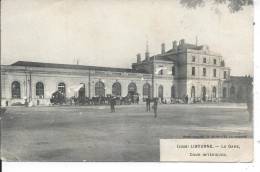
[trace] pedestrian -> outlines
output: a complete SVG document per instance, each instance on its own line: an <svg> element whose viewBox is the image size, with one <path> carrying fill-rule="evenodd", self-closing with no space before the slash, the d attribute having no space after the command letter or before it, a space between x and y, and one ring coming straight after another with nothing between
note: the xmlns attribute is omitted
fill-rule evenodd
<svg viewBox="0 0 260 172"><path fill-rule="evenodd" d="M188 104L188 95L186 95L185 98L185 103Z"/></svg>
<svg viewBox="0 0 260 172"><path fill-rule="evenodd" d="M110 108L111 114L113 111L113 104L112 97L110 97Z"/></svg>
<svg viewBox="0 0 260 172"><path fill-rule="evenodd" d="M154 112L154 117L157 118L157 114L158 104L158 99L156 98L154 98L154 102L153 106Z"/></svg>
<svg viewBox="0 0 260 172"><path fill-rule="evenodd" d="M150 98L148 98L150 97L146 98L146 111L149 112L150 112Z"/></svg>
<svg viewBox="0 0 260 172"><path fill-rule="evenodd" d="M110 103L111 113L115 112L115 98L113 97L111 97Z"/></svg>

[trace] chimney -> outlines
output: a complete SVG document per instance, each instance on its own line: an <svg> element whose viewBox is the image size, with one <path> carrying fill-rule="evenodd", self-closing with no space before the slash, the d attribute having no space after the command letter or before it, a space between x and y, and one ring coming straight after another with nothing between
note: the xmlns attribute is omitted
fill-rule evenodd
<svg viewBox="0 0 260 172"><path fill-rule="evenodd" d="M185 39L181 39L179 43L180 45L184 45L185 43Z"/></svg>
<svg viewBox="0 0 260 172"><path fill-rule="evenodd" d="M146 45L145 58L146 62L147 61L149 60L149 55L150 57L149 52L149 45L147 40Z"/></svg>
<svg viewBox="0 0 260 172"><path fill-rule="evenodd" d="M173 41L172 43L173 47L171 47L175 50L177 50L177 41Z"/></svg>
<svg viewBox="0 0 260 172"><path fill-rule="evenodd" d="M145 52L145 60L148 61L149 59L149 52Z"/></svg>
<svg viewBox="0 0 260 172"><path fill-rule="evenodd" d="M161 46L161 54L165 54L165 43L162 43Z"/></svg>
<svg viewBox="0 0 260 172"><path fill-rule="evenodd" d="M139 52L137 55L137 63L140 64L141 62L141 54Z"/></svg>

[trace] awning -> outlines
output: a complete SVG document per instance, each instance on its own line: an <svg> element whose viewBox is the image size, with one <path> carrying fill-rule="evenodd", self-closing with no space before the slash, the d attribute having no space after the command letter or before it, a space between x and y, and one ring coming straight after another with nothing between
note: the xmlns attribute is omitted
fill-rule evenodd
<svg viewBox="0 0 260 172"><path fill-rule="evenodd" d="M82 88L84 87L84 84L78 84L80 85L76 85L69 87L69 89L70 91L77 92Z"/></svg>

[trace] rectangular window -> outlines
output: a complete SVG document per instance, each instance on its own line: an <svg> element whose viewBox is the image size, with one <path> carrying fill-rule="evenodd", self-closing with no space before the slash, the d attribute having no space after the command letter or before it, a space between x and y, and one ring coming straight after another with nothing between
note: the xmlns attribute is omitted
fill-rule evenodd
<svg viewBox="0 0 260 172"><path fill-rule="evenodd" d="M172 69L172 75L175 75L175 66L173 66Z"/></svg>
<svg viewBox="0 0 260 172"><path fill-rule="evenodd" d="M214 59L214 65L216 65L216 59Z"/></svg>
<svg viewBox="0 0 260 172"><path fill-rule="evenodd" d="M192 56L192 62L195 62L196 58L195 56Z"/></svg>
<svg viewBox="0 0 260 172"><path fill-rule="evenodd" d="M227 77L227 73L228 72L224 71L224 79L228 78Z"/></svg>
<svg viewBox="0 0 260 172"><path fill-rule="evenodd" d="M213 76L216 77L216 69L213 69Z"/></svg>
<svg viewBox="0 0 260 172"><path fill-rule="evenodd" d="M206 76L206 68L203 68L203 76Z"/></svg>
<svg viewBox="0 0 260 172"><path fill-rule="evenodd" d="M203 63L206 63L206 58L203 58Z"/></svg>
<svg viewBox="0 0 260 172"><path fill-rule="evenodd" d="M195 76L195 67L192 67L192 75Z"/></svg>

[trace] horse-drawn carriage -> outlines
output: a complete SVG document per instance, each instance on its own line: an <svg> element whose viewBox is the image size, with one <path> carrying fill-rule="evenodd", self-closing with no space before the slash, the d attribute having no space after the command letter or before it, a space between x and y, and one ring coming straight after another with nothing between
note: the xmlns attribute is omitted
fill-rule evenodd
<svg viewBox="0 0 260 172"><path fill-rule="evenodd" d="M110 104L110 101L112 97L112 95L102 96L96 96L91 98L83 96L75 96L68 98L61 92L59 91L55 91L52 95L52 96L50 100L51 104L58 105L62 105L66 104L71 105L103 105ZM135 104L139 103L139 94L133 95L128 94L128 95L124 97L118 96L115 99L117 105L124 105Z"/></svg>
<svg viewBox="0 0 260 172"><path fill-rule="evenodd" d="M55 91L52 95L51 99L50 100L51 103L55 105L57 104L61 105L66 103L66 98L64 94L59 91Z"/></svg>

